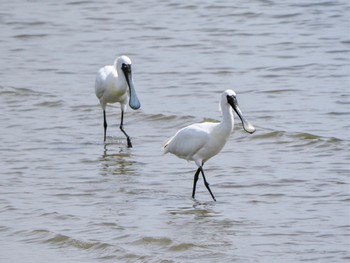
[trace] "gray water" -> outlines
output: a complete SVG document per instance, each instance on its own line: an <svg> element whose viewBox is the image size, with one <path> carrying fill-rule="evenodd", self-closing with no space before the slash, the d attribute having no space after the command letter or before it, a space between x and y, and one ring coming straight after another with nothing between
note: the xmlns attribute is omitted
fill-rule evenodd
<svg viewBox="0 0 350 263"><path fill-rule="evenodd" d="M305 262L348 262L350 258L350 189L349 185L350 159L350 62L349 5L347 0L323 1L272 0L240 1L67 1L12 0L1 3L0 16L0 98L1 116L0 156L1 166L0 195L0 262ZM221 92L227 89L235 89L244 116L258 128L254 135L245 134L236 116L235 130L222 152L205 164L206 176L217 199L213 201L200 179L195 201L191 197L193 175L197 166L172 156L162 154L161 145L180 128L195 122L221 120L218 104ZM106 108L109 125L107 143L103 143L102 111L94 92L94 79L99 68L112 62L121 53L132 58L135 87L143 107L137 111L127 110L124 129L131 135L134 147L128 150L123 134L119 131L120 109L118 104Z"/></svg>

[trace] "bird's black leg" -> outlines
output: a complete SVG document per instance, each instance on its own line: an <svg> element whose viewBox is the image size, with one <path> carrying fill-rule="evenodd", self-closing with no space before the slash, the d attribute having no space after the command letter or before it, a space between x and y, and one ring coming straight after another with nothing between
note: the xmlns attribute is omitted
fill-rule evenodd
<svg viewBox="0 0 350 263"><path fill-rule="evenodd" d="M195 198L196 184L198 180L198 176L200 171L200 168L198 168L194 176L193 188L192 197L193 198Z"/></svg>
<svg viewBox="0 0 350 263"><path fill-rule="evenodd" d="M132 148L132 144L130 138L126 132L124 131L123 126L124 111L122 109L121 117L120 130L123 132L127 139L127 142L128 148Z"/></svg>
<svg viewBox="0 0 350 263"><path fill-rule="evenodd" d="M202 174L204 181L204 183L206 187L211 195L214 201L216 201L216 200L209 186L209 184L206 180L202 166L199 168Z"/></svg>
<svg viewBox="0 0 350 263"><path fill-rule="evenodd" d="M108 127L106 119L106 114L105 110L103 110L104 122L104 141L106 141L106 137L107 125Z"/></svg>

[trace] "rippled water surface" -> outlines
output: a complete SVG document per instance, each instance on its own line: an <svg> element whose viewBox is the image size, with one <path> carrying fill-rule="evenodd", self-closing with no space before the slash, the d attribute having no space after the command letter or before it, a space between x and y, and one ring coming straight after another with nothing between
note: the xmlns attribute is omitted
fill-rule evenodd
<svg viewBox="0 0 350 263"><path fill-rule="evenodd" d="M350 141L350 69L349 4L346 0L324 1L309 0L305 1L160 1L58 1L15 0L1 3L0 76L1 135L0 140L1 177L0 186L0 262L304 262L348 262L350 258L350 189L349 185ZM258 130L252 136L244 132L236 116L236 127L223 151L205 165L206 176L217 199L213 201L200 179L195 200L191 198L193 175L197 166L172 156L162 154L161 145L180 128L195 122L221 120L218 104L221 92L229 88L235 90L242 110ZM103 143L102 111L94 92L94 81L98 68L112 63L117 55L126 54L132 59L135 87L143 107L137 111L127 110L124 129L132 136L134 147L129 150L119 129L120 113L119 104L106 108L109 125L107 143Z"/></svg>

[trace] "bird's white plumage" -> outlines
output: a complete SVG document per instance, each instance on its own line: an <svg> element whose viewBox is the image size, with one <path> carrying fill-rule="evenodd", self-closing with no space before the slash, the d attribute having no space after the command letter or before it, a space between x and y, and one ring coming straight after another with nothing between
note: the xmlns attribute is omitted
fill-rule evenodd
<svg viewBox="0 0 350 263"><path fill-rule="evenodd" d="M202 174L205 185L215 202L216 200L204 175L203 166L206 161L220 152L226 143L234 127L233 108L241 120L244 128L247 132L251 133L255 132L255 128L244 118L240 109L239 108L235 92L231 90L227 90L221 94L220 106L223 117L221 123L212 123L208 122L193 124L181 129L163 145L164 153L171 153L182 159L195 162L198 168L194 176L192 198L195 197L196 186L199 174L200 172Z"/></svg>
<svg viewBox="0 0 350 263"><path fill-rule="evenodd" d="M139 109L141 105L138 99L135 91L132 77L131 64L131 60L126 56L119 56L115 61L113 65L108 65L100 68L97 74L95 81L95 93L100 102L104 115L104 141L106 141L106 132L107 128L106 113L106 105L109 103L114 103L119 102L121 106L121 120L120 129L127 136L128 147L132 147L131 143L130 138L124 130L123 127L123 119L126 106L129 101L129 106L133 109Z"/></svg>
<svg viewBox="0 0 350 263"><path fill-rule="evenodd" d="M121 67L122 63L125 63L131 65L131 60L125 56L121 56L116 59L113 65L108 65L103 67L98 71L95 82L95 91L96 95L100 101L101 107L105 110L107 103L114 103L119 102L124 111L127 104L129 98L127 82L125 76L122 72Z"/></svg>
<svg viewBox="0 0 350 263"><path fill-rule="evenodd" d="M207 122L201 123L193 124L184 128L180 130L165 144L164 149L165 153L169 152L172 153L178 157L190 161L195 161L199 166L218 153L222 149L226 142L228 137L229 136L225 135L230 133L232 129L227 128L225 129L218 123L212 123Z"/></svg>
<svg viewBox="0 0 350 263"><path fill-rule="evenodd" d="M233 114L232 109L227 102L226 95L235 95L234 91L228 90L223 93L220 104L223 116L221 123L212 123L208 122L192 124L179 130L174 136L167 141L163 147L164 149L164 153L171 153L180 158L190 161L195 161L198 166L200 166L212 157L221 151L229 137L233 129L234 125Z"/></svg>

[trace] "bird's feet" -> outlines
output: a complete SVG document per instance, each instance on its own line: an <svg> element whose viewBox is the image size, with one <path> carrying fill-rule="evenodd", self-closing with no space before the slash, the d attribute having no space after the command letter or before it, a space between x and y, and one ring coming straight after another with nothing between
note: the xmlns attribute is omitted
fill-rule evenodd
<svg viewBox="0 0 350 263"><path fill-rule="evenodd" d="M207 189L215 202L216 202L216 199L211 190L209 186L209 183L206 181L204 182Z"/></svg>
<svg viewBox="0 0 350 263"><path fill-rule="evenodd" d="M132 148L133 147L131 141L131 140L128 136L127 138L127 146L128 148Z"/></svg>

